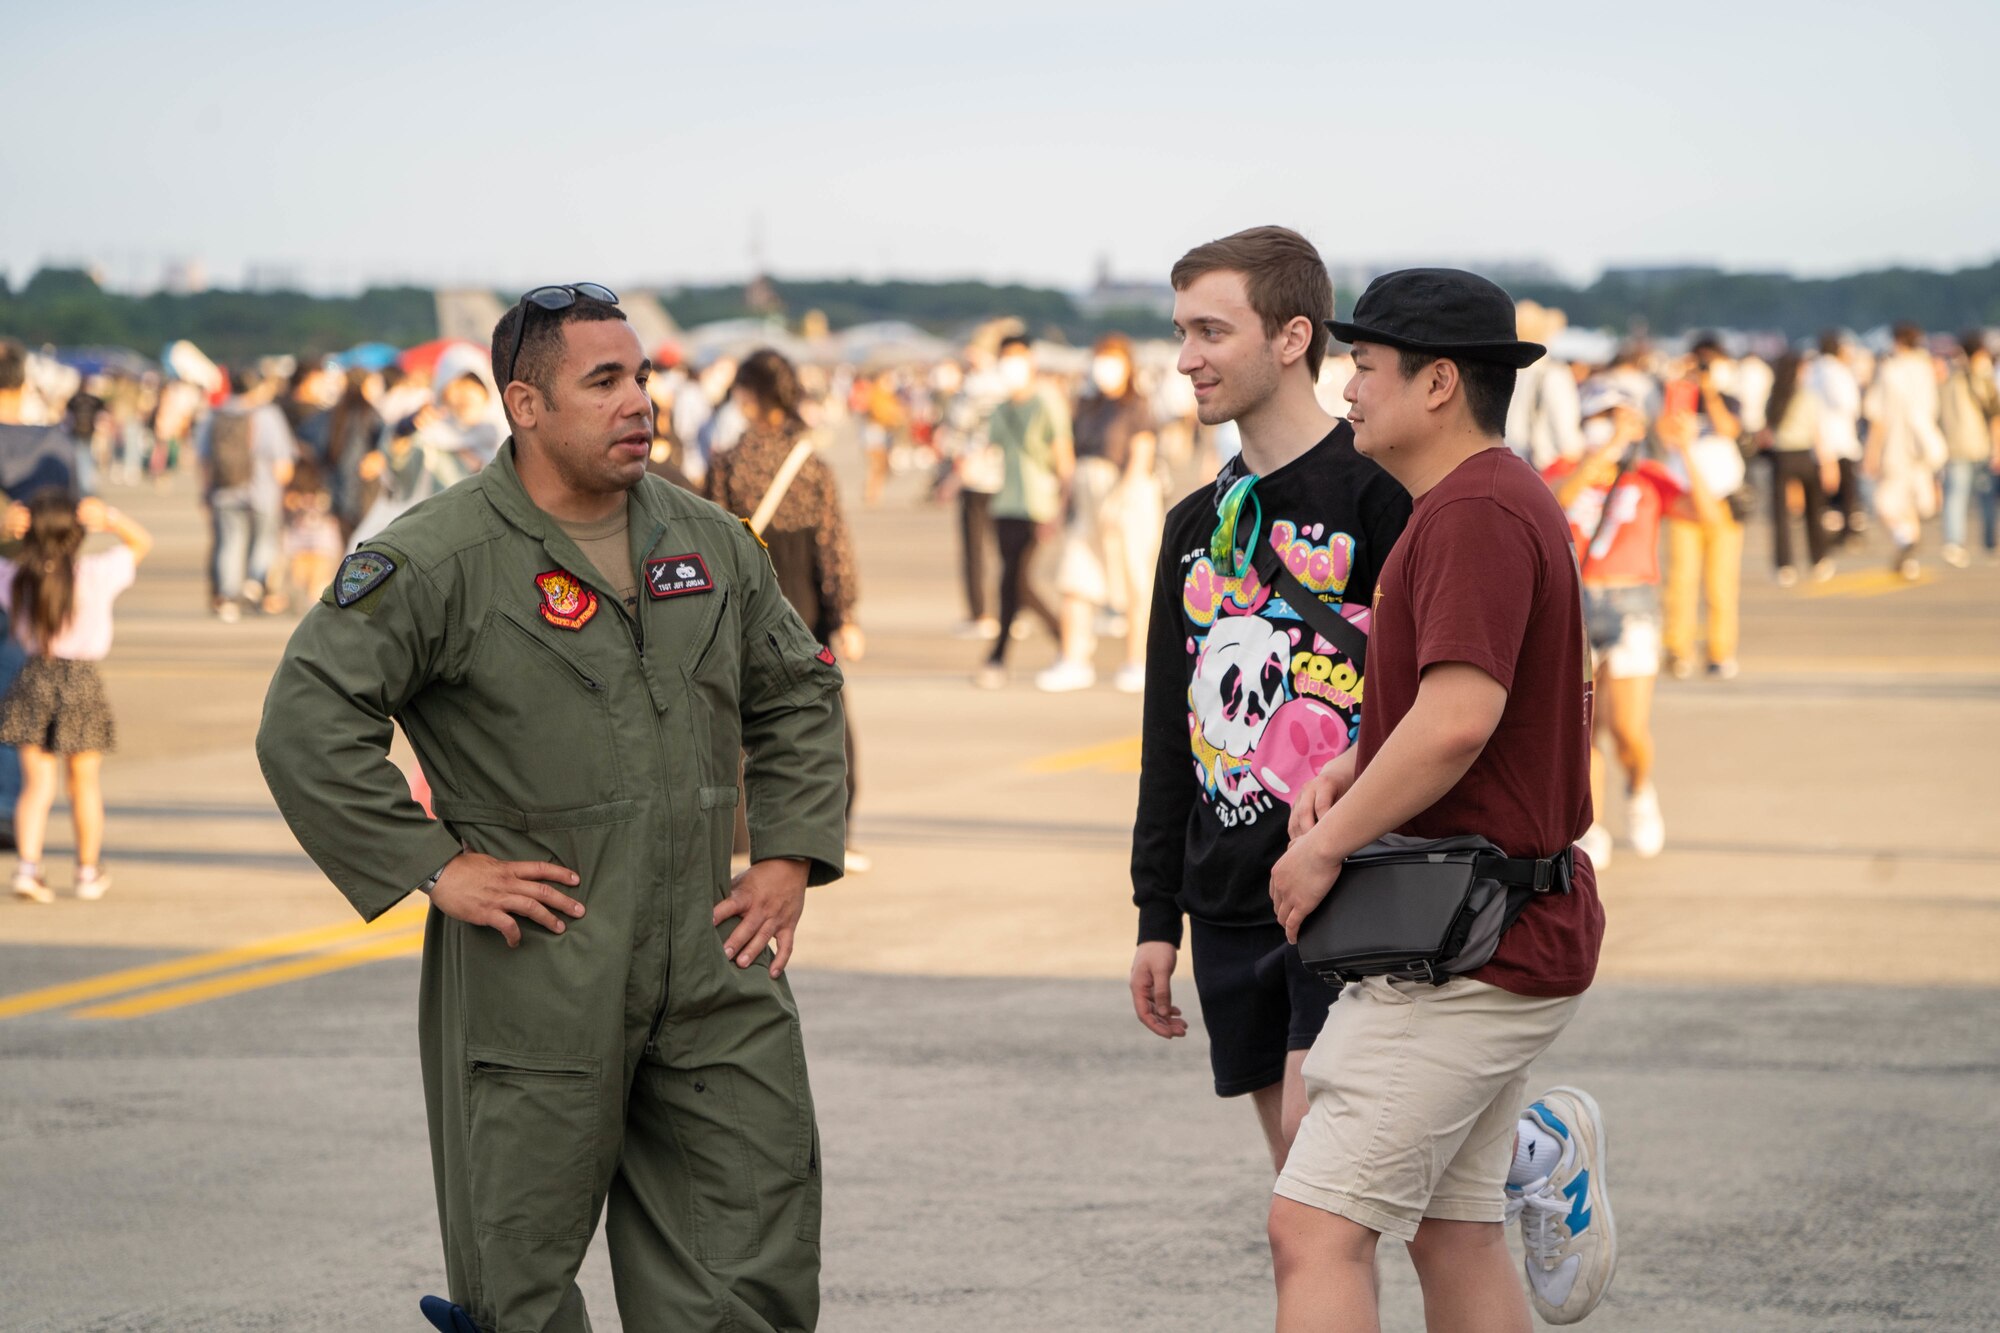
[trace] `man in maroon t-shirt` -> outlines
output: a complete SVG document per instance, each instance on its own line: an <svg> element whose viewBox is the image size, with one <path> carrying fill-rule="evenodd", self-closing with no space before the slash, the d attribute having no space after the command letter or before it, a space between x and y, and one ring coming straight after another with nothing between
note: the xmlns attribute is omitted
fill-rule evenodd
<svg viewBox="0 0 2000 1333"><path fill-rule="evenodd" d="M1415 501L1410 522L1379 578L1373 609L1367 703L1356 748L1326 768L1293 810L1291 846L1270 877L1274 911L1290 937L1335 886L1345 858L1383 835L1484 835L1513 858L1562 857L1590 824L1589 752L1593 681L1577 571L1566 519L1543 481L1501 441L1516 371L1545 349L1515 340L1512 302L1499 287L1470 273L1430 268L1380 276L1333 334L1354 344L1356 372L1346 391L1357 448L1399 480ZM1528 1066L1566 1027L1595 971L1604 922L1589 858L1576 852L1568 892L1534 896L1483 967L1439 985L1374 976L1346 987L1304 1066L1310 1108L1276 1188L1270 1223L1281 1329L1376 1328L1374 1250L1382 1233L1406 1241L1422 1285L1431 1328L1530 1329L1500 1224L1518 1205L1534 1304L1550 1323L1574 1323L1597 1305L1615 1267L1615 1234L1602 1180L1603 1129L1594 1101L1576 1088L1550 1089L1523 1114Z"/></svg>

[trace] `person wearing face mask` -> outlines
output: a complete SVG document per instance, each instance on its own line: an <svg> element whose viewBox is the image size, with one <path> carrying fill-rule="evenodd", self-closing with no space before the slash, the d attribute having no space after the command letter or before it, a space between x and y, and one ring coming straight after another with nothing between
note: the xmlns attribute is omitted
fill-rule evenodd
<svg viewBox="0 0 2000 1333"><path fill-rule="evenodd" d="M1154 469L1157 439L1151 412L1137 384L1131 343L1123 334L1110 334L1097 343L1091 369L1091 389L1077 404L1074 422L1075 472L1071 487L1069 518L1058 576L1061 599L1061 655L1056 663L1036 677L1037 687L1048 692L1078 691L1094 685L1095 618L1105 608L1126 620L1126 655L1115 682L1122 693L1143 691L1145 647L1153 564L1157 557L1164 501Z"/></svg>
<svg viewBox="0 0 2000 1333"><path fill-rule="evenodd" d="M1629 842L1641 857L1655 857L1664 846L1664 823L1652 776L1654 749L1649 717L1661 658L1660 531L1667 517L1695 523L1716 522L1722 507L1704 485L1700 469L1686 468L1687 484L1661 462L1642 455L1647 426L1639 403L1623 386L1596 380L1587 387L1581 400L1583 455L1553 461L1542 472L1569 520L1581 570L1586 623L1594 669L1595 727L1599 740L1607 735L1627 780L1626 819ZM1693 417L1687 412L1667 412L1657 430L1666 450L1678 457L1692 435ZM1595 819L1579 842L1599 869L1609 864L1613 847L1608 829ZM1592 809L1604 810L1605 761L1596 744L1591 751Z"/></svg>
<svg viewBox="0 0 2000 1333"><path fill-rule="evenodd" d="M979 688L998 689L1008 681L1005 662L1015 619L1024 608L1040 618L1053 636L1060 636L1059 620L1033 588L1030 571L1043 529L1056 521L1062 511L1062 490L1073 472L1074 456L1069 414L1062 402L1036 385L1032 347L1024 336L1011 335L1001 342L996 372L1008 397L996 406L987 424L988 441L1000 450L1004 468L1002 486L990 504L1001 560L998 632L990 656L973 681Z"/></svg>

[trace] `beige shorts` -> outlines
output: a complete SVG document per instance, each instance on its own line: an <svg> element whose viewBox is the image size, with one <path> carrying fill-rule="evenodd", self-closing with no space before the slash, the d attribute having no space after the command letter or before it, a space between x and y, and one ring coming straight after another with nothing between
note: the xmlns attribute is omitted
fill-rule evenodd
<svg viewBox="0 0 2000 1333"><path fill-rule="evenodd" d="M1581 997L1525 997L1462 976L1440 986L1375 977L1345 987L1304 1064L1309 1109L1274 1192L1281 1196L1343 1217L1407 1243L1425 1218L1498 1223L1504 1216L1504 1184L1512 1159L1515 1125L1526 1098L1528 1068L1568 1025Z"/></svg>

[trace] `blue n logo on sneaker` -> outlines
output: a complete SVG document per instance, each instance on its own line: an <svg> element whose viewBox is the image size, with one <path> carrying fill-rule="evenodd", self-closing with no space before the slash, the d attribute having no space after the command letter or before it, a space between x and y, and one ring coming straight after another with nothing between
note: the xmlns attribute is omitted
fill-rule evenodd
<svg viewBox="0 0 2000 1333"><path fill-rule="evenodd" d="M1592 1218L1592 1211L1584 1205L1588 1197L1590 1174L1589 1169L1579 1170L1576 1176L1561 1192L1572 1201L1566 1221L1572 1236L1589 1229Z"/></svg>

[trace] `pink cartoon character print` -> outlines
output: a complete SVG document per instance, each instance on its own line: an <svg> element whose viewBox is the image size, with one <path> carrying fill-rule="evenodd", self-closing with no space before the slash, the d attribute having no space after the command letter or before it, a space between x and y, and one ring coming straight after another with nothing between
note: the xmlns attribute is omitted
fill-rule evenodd
<svg viewBox="0 0 2000 1333"><path fill-rule="evenodd" d="M1249 773L1266 792L1288 804L1330 762L1349 749L1350 739L1348 720L1331 705L1313 698L1296 698L1284 704L1273 713L1257 745L1247 757Z"/></svg>
<svg viewBox="0 0 2000 1333"><path fill-rule="evenodd" d="M1221 619L1203 642L1189 692L1199 738L1217 754L1218 785L1232 802L1240 802L1246 793L1242 782L1249 772L1243 761L1252 753L1274 714L1286 701L1291 637L1259 616L1236 616Z"/></svg>

